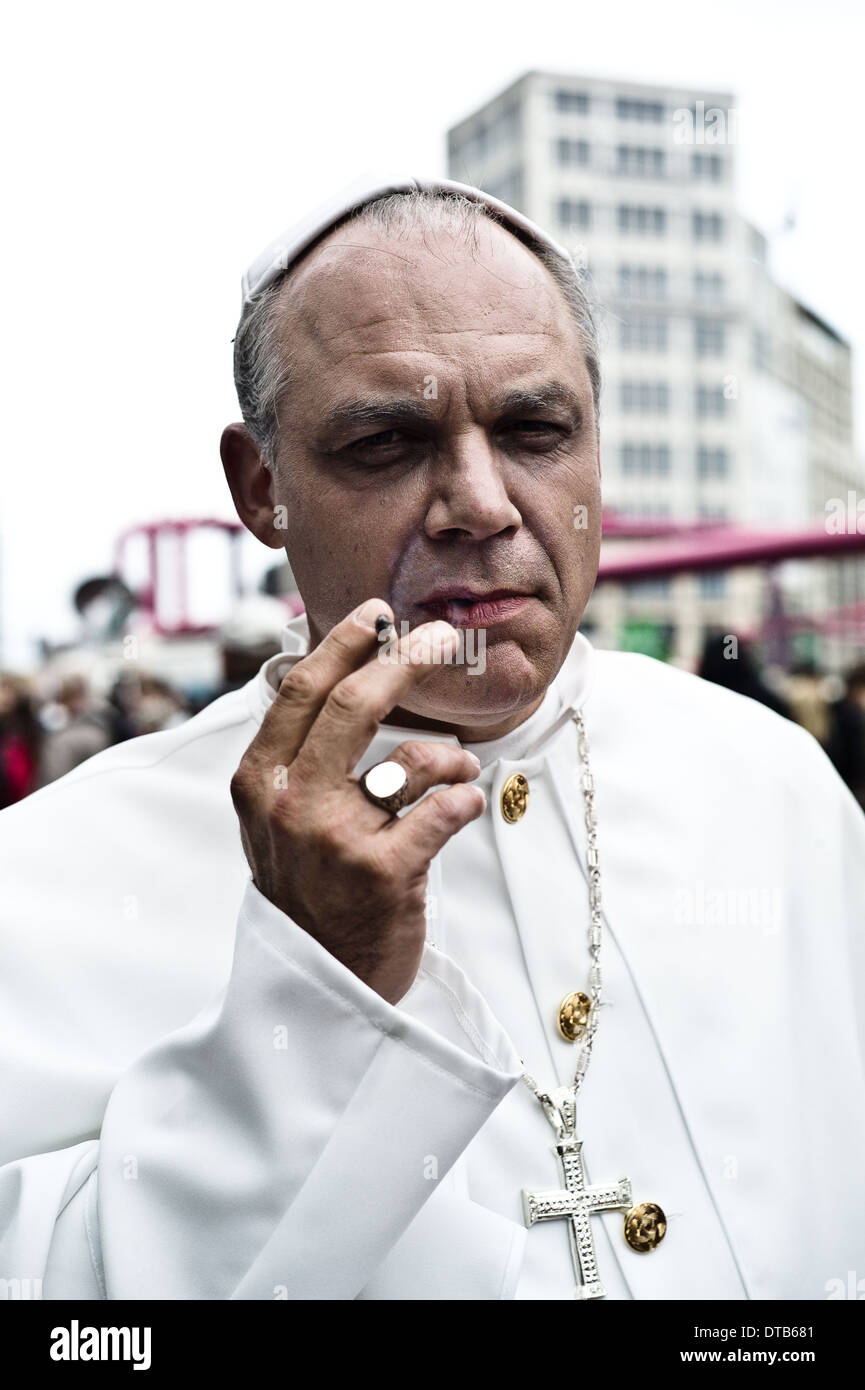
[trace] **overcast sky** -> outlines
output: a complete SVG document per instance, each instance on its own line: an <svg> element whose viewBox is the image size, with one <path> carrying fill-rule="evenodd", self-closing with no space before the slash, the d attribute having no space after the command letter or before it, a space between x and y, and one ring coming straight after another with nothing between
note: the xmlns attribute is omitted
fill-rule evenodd
<svg viewBox="0 0 865 1390"><path fill-rule="evenodd" d="M110 567L114 537L128 523L165 516L233 515L218 456L220 428L238 414L231 377L231 339L237 322L240 273L261 247L306 209L359 173L381 166L444 174L446 128L529 68L731 89L738 97L740 206L765 231L774 235L795 205L796 231L776 238L775 265L782 279L865 353L861 92L865 8L856 0L725 0L715 5L669 0L644 3L406 3L287 5L257 0L229 3L86 4L18 6L4 24L3 123L5 141L3 255L5 330L3 335L4 437L0 509L0 662L25 666L35 635L71 636L70 591L79 579ZM865 369L857 362L857 424L861 448Z"/></svg>

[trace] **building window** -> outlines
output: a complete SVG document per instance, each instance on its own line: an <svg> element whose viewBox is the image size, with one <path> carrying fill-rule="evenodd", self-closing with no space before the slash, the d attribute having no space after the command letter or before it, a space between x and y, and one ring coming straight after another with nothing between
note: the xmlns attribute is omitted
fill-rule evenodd
<svg viewBox="0 0 865 1390"><path fill-rule="evenodd" d="M619 293L624 296L645 299L666 299L668 286L667 271L664 267L657 268L627 265L619 265L618 270L618 281Z"/></svg>
<svg viewBox="0 0 865 1390"><path fill-rule="evenodd" d="M723 387L699 384L696 389L696 413L699 418L721 417L726 414L728 403Z"/></svg>
<svg viewBox="0 0 865 1390"><path fill-rule="evenodd" d="M692 214L692 233L694 240L717 242L722 241L724 234L724 220L719 213L708 213L694 210Z"/></svg>
<svg viewBox="0 0 865 1390"><path fill-rule="evenodd" d="M513 170L501 179L484 184L485 191L501 201L506 202L518 208L523 199L523 185L522 172L518 170Z"/></svg>
<svg viewBox="0 0 865 1390"><path fill-rule="evenodd" d="M668 476L670 469L670 450L668 444L623 443L619 449L622 474L646 476Z"/></svg>
<svg viewBox="0 0 865 1390"><path fill-rule="evenodd" d="M729 475L729 456L726 448L711 448L704 446L699 446L697 452L697 477L703 479L726 479Z"/></svg>
<svg viewBox="0 0 865 1390"><path fill-rule="evenodd" d="M669 502L648 502L643 500L637 501L617 502L613 509L617 517L630 520L670 520L672 513Z"/></svg>
<svg viewBox="0 0 865 1390"><path fill-rule="evenodd" d="M589 228L591 224L591 206L587 201L563 198L558 200L556 207L556 215L561 225L568 229L577 229L584 230Z"/></svg>
<svg viewBox="0 0 865 1390"><path fill-rule="evenodd" d="M664 598L670 595L670 579L664 575L648 580L627 583L623 586L628 596L639 599Z"/></svg>
<svg viewBox="0 0 865 1390"><path fill-rule="evenodd" d="M503 140L512 140L518 137L521 132L522 124L522 112L518 102L513 102L502 110L498 118L499 137Z"/></svg>
<svg viewBox="0 0 865 1390"><path fill-rule="evenodd" d="M718 356L724 353L726 342L725 324L720 319L697 317L694 322L695 342L695 349L698 356Z"/></svg>
<svg viewBox="0 0 865 1390"><path fill-rule="evenodd" d="M464 154L479 161L484 160L489 154L491 146L490 129L483 121L479 121L466 142Z"/></svg>
<svg viewBox="0 0 865 1390"><path fill-rule="evenodd" d="M721 181L723 174L723 166L722 157L716 153L694 152L692 156L692 175L696 179L714 182Z"/></svg>
<svg viewBox="0 0 865 1390"><path fill-rule="evenodd" d="M620 384L620 401L622 412L629 412L666 414L669 409L669 388L667 382L637 381L625 379Z"/></svg>
<svg viewBox="0 0 865 1390"><path fill-rule="evenodd" d="M771 369L773 364L772 341L770 335L755 328L752 341L753 355L753 365L760 369L765 370Z"/></svg>
<svg viewBox="0 0 865 1390"><path fill-rule="evenodd" d="M562 138L555 141L556 158L559 164L565 166L584 166L588 164L590 159L590 147L588 141Z"/></svg>
<svg viewBox="0 0 865 1390"><path fill-rule="evenodd" d="M618 145L616 152L616 173L637 177L663 177L666 171L665 152L659 148L651 148L623 145Z"/></svg>
<svg viewBox="0 0 865 1390"><path fill-rule="evenodd" d="M623 232L634 232L649 233L659 235L666 232L666 212L664 208L635 205L619 205L617 209L617 221L619 230Z"/></svg>
<svg viewBox="0 0 865 1390"><path fill-rule="evenodd" d="M665 115L665 108L662 103L621 97L616 99L616 116L621 119L644 121L659 123L663 122Z"/></svg>
<svg viewBox="0 0 865 1390"><path fill-rule="evenodd" d="M698 520L708 522L717 522L723 524L729 520L729 513L727 508L721 505L699 503L698 506Z"/></svg>
<svg viewBox="0 0 865 1390"><path fill-rule="evenodd" d="M721 571L700 572L698 576L699 590L702 597L710 598L723 596L726 591L726 574Z"/></svg>
<svg viewBox="0 0 865 1390"><path fill-rule="evenodd" d="M589 110L589 97L587 93L558 88L553 94L554 106L559 112L586 114Z"/></svg>
<svg viewBox="0 0 865 1390"><path fill-rule="evenodd" d="M664 317L647 315L632 317L620 321L619 343L622 350L655 351L666 351L668 344L668 320Z"/></svg>
<svg viewBox="0 0 865 1390"><path fill-rule="evenodd" d="M694 293L696 298L708 301L719 301L723 299L725 287L724 276L719 272L710 272L699 270L694 272Z"/></svg>

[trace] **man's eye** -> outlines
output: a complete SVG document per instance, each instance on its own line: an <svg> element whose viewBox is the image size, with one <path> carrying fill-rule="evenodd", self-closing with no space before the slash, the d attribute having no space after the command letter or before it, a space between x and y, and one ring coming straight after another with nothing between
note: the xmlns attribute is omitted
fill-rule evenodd
<svg viewBox="0 0 865 1390"><path fill-rule="evenodd" d="M402 431L395 429L389 429L355 441L348 447L353 450L385 448L399 442L402 438Z"/></svg>
<svg viewBox="0 0 865 1390"><path fill-rule="evenodd" d="M550 421L530 419L513 421L504 426L505 432L521 438L523 442L532 441L542 442L559 441L566 433L560 425Z"/></svg>

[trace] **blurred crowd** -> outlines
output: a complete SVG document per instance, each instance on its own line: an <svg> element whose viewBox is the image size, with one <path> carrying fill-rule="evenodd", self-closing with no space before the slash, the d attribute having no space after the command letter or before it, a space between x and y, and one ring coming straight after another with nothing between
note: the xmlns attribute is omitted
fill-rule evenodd
<svg viewBox="0 0 865 1390"><path fill-rule="evenodd" d="M106 695L98 696L85 674L66 674L47 695L40 692L40 681L0 671L0 807L7 806L60 777L97 752L132 737L167 729L189 718L201 706L162 678L129 672L120 675ZM751 646L739 639L731 653L729 635L717 634L707 638L698 675L765 704L803 726L823 747L843 779L865 810L865 662L850 669L843 680L825 675L814 662L803 662L786 672L760 666ZM259 633L253 642L225 634L221 645L223 683L213 696L237 687L254 675L262 661L280 648L277 639Z"/></svg>
<svg viewBox="0 0 865 1390"><path fill-rule="evenodd" d="M188 718L191 711L184 696L160 678L127 674L117 679L106 698L96 694L84 674L65 675L49 698L40 698L36 682L11 673L0 673L0 807L6 806L64 775L89 757L114 744L136 736L165 729Z"/></svg>
<svg viewBox="0 0 865 1390"><path fill-rule="evenodd" d="M134 737L167 730L187 720L215 698L243 685L256 674L265 660L281 649L282 628L294 610L276 599L258 595L239 602L213 638L215 675L193 693L164 676L128 664L113 680L104 681L89 661L86 644L30 678L0 670L0 810L59 778L98 752Z"/></svg>
<svg viewBox="0 0 865 1390"><path fill-rule="evenodd" d="M854 664L841 678L825 673L814 660L800 661L787 671L761 667L751 645L737 638L735 650L731 652L729 634L715 633L707 638L698 672L700 676L761 702L805 728L822 746L842 778L865 811L865 662Z"/></svg>

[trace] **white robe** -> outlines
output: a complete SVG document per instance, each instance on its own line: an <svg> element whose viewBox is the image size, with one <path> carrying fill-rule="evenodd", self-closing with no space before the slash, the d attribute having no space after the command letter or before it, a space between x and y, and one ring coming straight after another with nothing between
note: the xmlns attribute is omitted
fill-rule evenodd
<svg viewBox="0 0 865 1390"><path fill-rule="evenodd" d="M553 1026L562 995L586 987L588 906L583 810L572 708L584 707L595 777L603 892L605 1005L578 1113L590 1181L630 1178L635 1201L658 1201L669 1216L666 1240L650 1255L627 1248L618 1211L591 1218L601 1277L611 1299L821 1298L865 1263L865 1044L865 818L810 735L759 705L644 657L595 651L581 635L538 712L504 741L478 746L488 810L449 842L431 868L428 942L418 980L397 1007L385 1002L254 889L242 851L228 783L286 668L307 646L304 618L287 625L285 649L250 682L178 728L115 746L0 816L0 1115L0 1277L9 1296L157 1299L569 1299L575 1282L565 1221L523 1226L521 1189L559 1186L550 1125L520 1079L522 1061L543 1087L570 1082L576 1055ZM529 810L512 826L499 813L499 788L513 770L529 779ZM418 732L381 726L357 772Z"/></svg>

